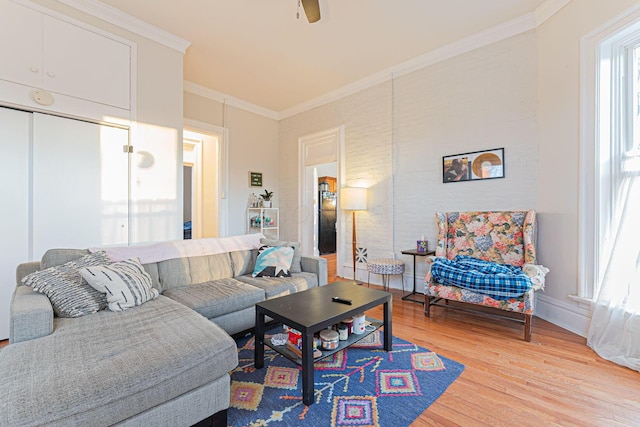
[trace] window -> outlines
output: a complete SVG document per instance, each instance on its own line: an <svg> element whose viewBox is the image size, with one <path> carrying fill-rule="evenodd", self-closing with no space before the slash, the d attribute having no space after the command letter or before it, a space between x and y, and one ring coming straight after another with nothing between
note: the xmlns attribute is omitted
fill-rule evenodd
<svg viewBox="0 0 640 427"><path fill-rule="evenodd" d="M638 175L640 139L640 7L636 7L625 16L587 36L583 40L581 139L580 272L578 298L592 300L596 297L610 259L619 228L625 201L629 199L630 178ZM640 227L632 232L640 234Z"/></svg>

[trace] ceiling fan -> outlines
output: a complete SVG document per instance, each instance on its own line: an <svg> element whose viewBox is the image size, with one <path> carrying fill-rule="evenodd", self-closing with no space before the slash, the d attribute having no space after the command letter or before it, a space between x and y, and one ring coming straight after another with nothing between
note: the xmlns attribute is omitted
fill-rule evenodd
<svg viewBox="0 0 640 427"><path fill-rule="evenodd" d="M313 23L319 21L321 17L320 15L319 0L299 0L298 6L300 6L300 2L301 2L309 23Z"/></svg>

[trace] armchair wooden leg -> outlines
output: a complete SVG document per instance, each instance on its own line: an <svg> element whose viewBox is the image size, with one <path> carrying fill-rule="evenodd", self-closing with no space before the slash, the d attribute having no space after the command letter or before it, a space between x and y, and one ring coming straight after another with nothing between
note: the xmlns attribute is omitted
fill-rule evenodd
<svg viewBox="0 0 640 427"><path fill-rule="evenodd" d="M424 309L424 314L426 317L430 317L430 301L431 297L429 295L425 294Z"/></svg>
<svg viewBox="0 0 640 427"><path fill-rule="evenodd" d="M524 339L527 343L531 341L532 329L532 314L525 314L525 322L524 335Z"/></svg>

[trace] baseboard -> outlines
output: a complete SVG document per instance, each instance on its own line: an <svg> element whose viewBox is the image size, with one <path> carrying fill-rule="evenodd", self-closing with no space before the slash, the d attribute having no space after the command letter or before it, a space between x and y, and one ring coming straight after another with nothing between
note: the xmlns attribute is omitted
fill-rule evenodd
<svg viewBox="0 0 640 427"><path fill-rule="evenodd" d="M588 308L581 307L576 303L561 301L543 294L537 293L536 298L534 315L542 319L554 324L583 337L587 336L591 316L591 312Z"/></svg>

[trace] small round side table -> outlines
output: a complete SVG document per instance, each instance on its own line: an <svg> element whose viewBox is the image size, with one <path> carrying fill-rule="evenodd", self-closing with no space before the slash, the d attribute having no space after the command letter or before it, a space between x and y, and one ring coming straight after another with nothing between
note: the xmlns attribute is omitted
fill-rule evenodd
<svg viewBox="0 0 640 427"><path fill-rule="evenodd" d="M367 283L370 287L370 274L373 273L382 275L383 288L388 291L389 289L389 277L392 275L401 275L403 282L403 289L404 287L404 273L405 265L402 260L392 259L375 259L367 261L368 279Z"/></svg>

